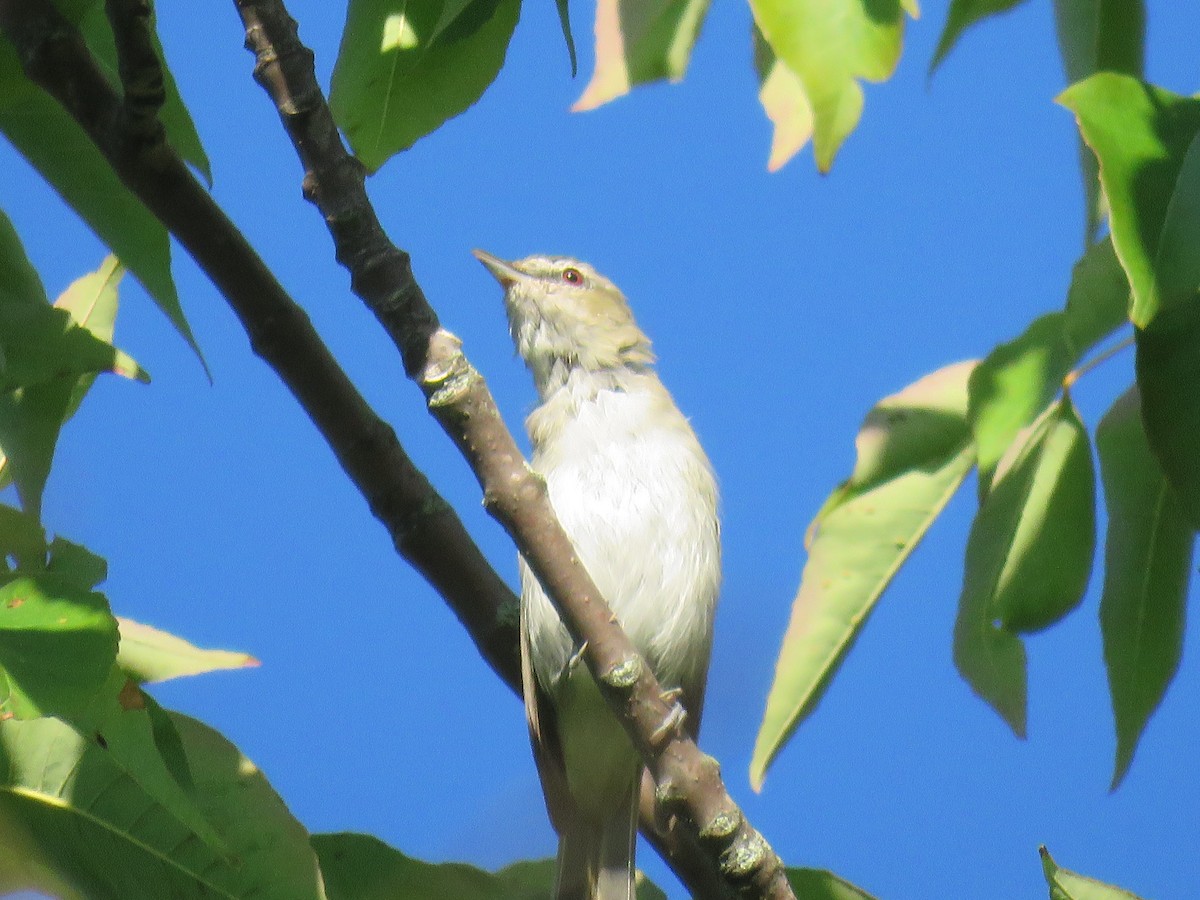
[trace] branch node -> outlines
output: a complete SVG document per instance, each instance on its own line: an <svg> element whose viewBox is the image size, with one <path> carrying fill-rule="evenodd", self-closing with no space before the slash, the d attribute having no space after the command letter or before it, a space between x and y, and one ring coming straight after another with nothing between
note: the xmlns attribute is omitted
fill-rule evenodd
<svg viewBox="0 0 1200 900"><path fill-rule="evenodd" d="M633 687L642 676L644 668L644 664L640 656L628 656L601 674L600 678L604 685L614 690L622 691Z"/></svg>
<svg viewBox="0 0 1200 900"><path fill-rule="evenodd" d="M721 856L719 864L722 872L733 882L746 882L763 864L771 853L771 848L764 838L756 831L751 830L750 834L735 841Z"/></svg>
<svg viewBox="0 0 1200 900"><path fill-rule="evenodd" d="M421 377L421 383L427 394L427 403L431 409L452 406L464 397L481 377L460 351L461 343L458 338L446 333L453 340L454 352L430 360Z"/></svg>
<svg viewBox="0 0 1200 900"><path fill-rule="evenodd" d="M737 833L742 824L743 817L738 809L734 808L722 811L699 829L699 837L703 842L723 844ZM731 846L730 851L734 850Z"/></svg>

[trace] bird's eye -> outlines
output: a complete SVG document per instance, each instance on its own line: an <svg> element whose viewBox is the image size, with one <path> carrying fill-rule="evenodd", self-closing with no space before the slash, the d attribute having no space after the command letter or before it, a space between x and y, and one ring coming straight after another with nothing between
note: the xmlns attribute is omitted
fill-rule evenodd
<svg viewBox="0 0 1200 900"><path fill-rule="evenodd" d="M584 277L580 271L573 267L564 269L561 276L564 282L573 285L579 285L583 283Z"/></svg>

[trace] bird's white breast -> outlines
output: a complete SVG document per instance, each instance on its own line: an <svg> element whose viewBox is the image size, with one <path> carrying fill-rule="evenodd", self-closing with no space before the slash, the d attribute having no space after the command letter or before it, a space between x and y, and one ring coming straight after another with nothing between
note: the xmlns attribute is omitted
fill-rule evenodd
<svg viewBox="0 0 1200 900"><path fill-rule="evenodd" d="M546 480L551 501L582 561L630 637L665 685L676 686L694 674L686 660L705 660L720 577L716 487L709 464L691 428L654 374L647 372L598 375L577 370L529 417L528 426L534 445L533 466ZM532 574L522 562L523 593L535 671L543 686L549 689L573 652L569 636Z"/></svg>

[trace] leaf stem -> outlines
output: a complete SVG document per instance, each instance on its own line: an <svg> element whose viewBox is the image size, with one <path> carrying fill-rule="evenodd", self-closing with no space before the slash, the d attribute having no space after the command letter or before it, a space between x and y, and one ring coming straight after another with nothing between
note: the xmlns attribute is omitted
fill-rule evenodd
<svg viewBox="0 0 1200 900"><path fill-rule="evenodd" d="M1115 356L1120 352L1133 345L1135 340L1134 336L1130 335L1125 339L1092 358L1070 372L1063 378L1062 385L1063 390L1068 391L1082 377L1092 370Z"/></svg>

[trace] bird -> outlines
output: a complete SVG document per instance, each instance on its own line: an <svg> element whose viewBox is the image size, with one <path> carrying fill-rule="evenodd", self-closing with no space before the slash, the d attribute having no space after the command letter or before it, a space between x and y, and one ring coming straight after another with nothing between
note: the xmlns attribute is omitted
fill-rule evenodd
<svg viewBox="0 0 1200 900"><path fill-rule="evenodd" d="M695 738L701 718L721 572L717 485L713 469L692 427L658 377L650 341L639 328L623 292L589 264L569 257L536 255L510 262L477 249L474 254L501 284L511 337L532 376L540 402L525 421L532 448L531 467L545 480L550 502L578 557L626 633L668 694L683 701L685 729ZM642 761L619 721L608 709L571 636L527 563L520 556L522 661L526 714L547 810L558 837L554 900L634 900L635 856Z"/></svg>

